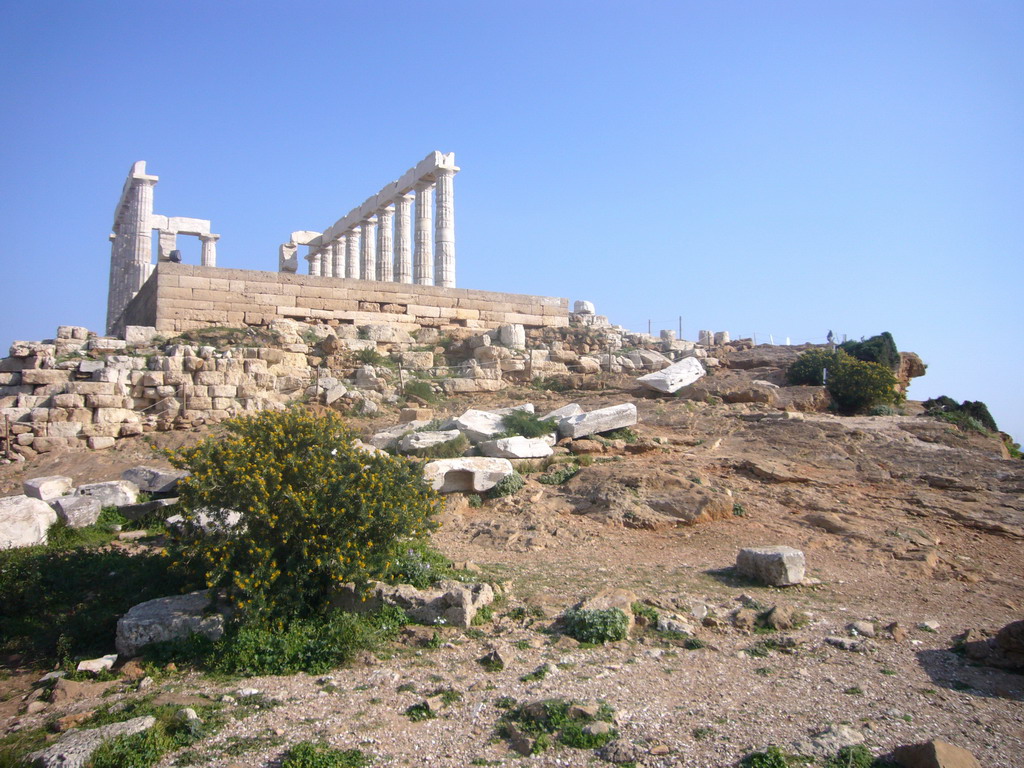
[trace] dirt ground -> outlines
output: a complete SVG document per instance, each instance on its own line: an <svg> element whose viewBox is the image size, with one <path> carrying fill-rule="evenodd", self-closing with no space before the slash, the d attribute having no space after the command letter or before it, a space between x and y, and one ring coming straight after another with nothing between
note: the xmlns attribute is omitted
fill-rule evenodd
<svg viewBox="0 0 1024 768"><path fill-rule="evenodd" d="M213 696L254 687L281 705L230 724L216 736L161 764L274 766L289 743L312 738L371 753L382 766L518 765L521 760L494 732L500 697L528 700L553 697L605 701L616 710L619 734L642 766L727 766L770 743L810 755L815 733L843 724L878 755L900 745L938 737L968 749L988 768L1024 765L1024 676L968 663L951 650L955 636L970 628L993 631L1024 616L1024 462L1003 459L995 439L965 435L931 418L907 416L843 418L825 414L785 414L758 404L711 404L674 398L637 398L627 389L563 395L520 390L446 401L447 413L533 401L539 413L575 400L587 410L633 400L639 408L639 443L600 445L593 462L562 486L543 485L533 472L518 495L474 508L453 497L433 543L455 561L469 561L510 587L495 621L469 633L447 627L441 648L402 647L392 657L333 672L330 681L303 675L224 682L180 674L160 683L172 690ZM598 648L581 648L543 632L560 611L608 587L621 588L689 625L704 647L692 651L652 633ZM116 450L43 456L28 465L0 467L0 496L17 492L23 478L64 473L81 482L116 478L124 467L159 463L150 444L173 448L197 434L167 433L121 443ZM731 570L740 547L785 544L804 551L811 584L785 588L760 587L737 578ZM729 614L743 605L793 607L810 619L800 628L765 634L735 626ZM403 710L442 687L462 694L433 719L410 723ZM533 766L606 765L591 751L559 748L524 760ZM8 728L55 714L16 715L17 695L30 677L19 674L4 680ZM501 672L487 672L477 661L495 641L513 647L512 660ZM869 620L878 631L872 640L851 635L849 624ZM356 423L365 432L394 422L394 415ZM545 663L552 667L544 679L520 680ZM825 638L861 642L859 650L842 649ZM526 607L525 618L504 616L518 606ZM699 507L728 510L700 518Z"/></svg>

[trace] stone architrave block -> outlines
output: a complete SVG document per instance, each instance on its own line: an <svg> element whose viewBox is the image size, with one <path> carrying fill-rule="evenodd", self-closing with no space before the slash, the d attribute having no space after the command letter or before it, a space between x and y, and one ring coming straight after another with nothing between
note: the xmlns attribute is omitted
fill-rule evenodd
<svg viewBox="0 0 1024 768"><path fill-rule="evenodd" d="M116 438L109 436L90 436L88 439L88 445L90 449L97 450L101 450L113 447L116 443Z"/></svg>
<svg viewBox="0 0 1024 768"><path fill-rule="evenodd" d="M479 443L478 448L484 456L497 458L516 459L542 458L549 456L553 453L551 445L543 438L527 438L523 436L513 436Z"/></svg>
<svg viewBox="0 0 1024 768"><path fill-rule="evenodd" d="M156 718L152 716L142 716L125 721L89 729L72 729L62 736L58 741L43 749L29 754L32 765L41 768L84 768L88 765L93 754L102 744L120 736L128 736L143 732L156 726Z"/></svg>
<svg viewBox="0 0 1024 768"><path fill-rule="evenodd" d="M663 369L672 365L672 361L661 353L651 350L641 349L629 353L628 357L637 369L643 369L653 371L657 371Z"/></svg>
<svg viewBox="0 0 1024 768"><path fill-rule="evenodd" d="M369 439L369 444L376 448L387 450L397 447L399 441L404 435L428 424L430 420L415 420L396 425L376 433Z"/></svg>
<svg viewBox="0 0 1024 768"><path fill-rule="evenodd" d="M540 417L540 421L553 420L557 423L563 419L584 413L583 407L576 403L571 403L552 411Z"/></svg>
<svg viewBox="0 0 1024 768"><path fill-rule="evenodd" d="M596 311L594 304L590 301L578 300L574 302L574 314L594 315Z"/></svg>
<svg viewBox="0 0 1024 768"><path fill-rule="evenodd" d="M23 495L0 498L0 549L5 549L46 544L48 528L57 521L57 513L44 501Z"/></svg>
<svg viewBox="0 0 1024 768"><path fill-rule="evenodd" d="M429 462L424 466L424 480L436 490L442 493L460 492L480 493L491 489L505 477L513 474L514 469L508 458L464 457L451 459L442 459Z"/></svg>
<svg viewBox="0 0 1024 768"><path fill-rule="evenodd" d="M399 450L403 453L409 453L442 444L459 437L461 433L456 429L451 430L416 432L405 435L399 443Z"/></svg>
<svg viewBox="0 0 1024 768"><path fill-rule="evenodd" d="M667 394L672 394L683 387L693 383L705 375L705 369L698 359L694 357L688 357L658 371L639 377L636 382L649 389Z"/></svg>
<svg viewBox="0 0 1024 768"><path fill-rule="evenodd" d="M124 471L121 476L122 480L134 483L141 492L167 494L175 492L179 481L190 474L186 470L172 470L141 466L137 466Z"/></svg>
<svg viewBox="0 0 1024 768"><path fill-rule="evenodd" d="M559 436L564 437L577 438L635 425L637 421L637 412L635 404L630 403L608 407L562 419L559 423Z"/></svg>
<svg viewBox="0 0 1024 768"><path fill-rule="evenodd" d="M123 480L82 485L76 489L75 495L92 497L97 499L103 507L113 506L118 507L136 503L140 489L135 483Z"/></svg>
<svg viewBox="0 0 1024 768"><path fill-rule="evenodd" d="M486 440L505 429L503 422L503 414L473 409L469 409L455 420L454 427L462 432L474 443Z"/></svg>
<svg viewBox="0 0 1024 768"><path fill-rule="evenodd" d="M74 528L82 528L96 523L103 506L97 498L90 496L66 496L51 500L50 505L56 512L58 517L68 526Z"/></svg>
<svg viewBox="0 0 1024 768"><path fill-rule="evenodd" d="M65 494L72 490L74 481L69 477L56 475L58 476L47 476L29 479L23 482L23 491L26 496L48 502Z"/></svg>
<svg viewBox="0 0 1024 768"><path fill-rule="evenodd" d="M770 586L786 586L799 584L803 581L805 573L805 558L802 551L786 546L770 546L768 547L744 548L737 554L736 567L737 573Z"/></svg>
<svg viewBox="0 0 1024 768"><path fill-rule="evenodd" d="M186 638L193 632L215 640L223 636L225 623L222 613L208 613L212 595L209 589L188 594L154 599L135 605L117 621L115 647L119 655L124 658L136 657L142 648L151 643Z"/></svg>

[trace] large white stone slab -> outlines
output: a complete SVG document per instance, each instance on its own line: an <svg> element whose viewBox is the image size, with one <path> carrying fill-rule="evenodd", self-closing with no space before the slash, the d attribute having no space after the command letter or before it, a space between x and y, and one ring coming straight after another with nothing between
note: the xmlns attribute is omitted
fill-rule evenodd
<svg viewBox="0 0 1024 768"><path fill-rule="evenodd" d="M58 475L33 478L23 481L23 491L26 496L48 502L63 495L71 490L73 486L72 478Z"/></svg>
<svg viewBox="0 0 1024 768"><path fill-rule="evenodd" d="M211 594L209 589L184 595L160 598L137 604L118 620L115 643L118 654L126 659L136 656L143 647L154 642L186 638L193 632L216 640L224 633L224 616L219 613L209 613Z"/></svg>
<svg viewBox="0 0 1024 768"><path fill-rule="evenodd" d="M632 403L626 403L572 416L564 419L559 424L558 430L561 437L577 438L635 425L637 421L637 413L636 406Z"/></svg>
<svg viewBox="0 0 1024 768"><path fill-rule="evenodd" d="M139 488L135 483L125 480L120 480L82 485L76 489L75 495L82 496L90 496L98 500L102 507L118 507L136 503L138 498Z"/></svg>
<svg viewBox="0 0 1024 768"><path fill-rule="evenodd" d="M165 469L141 466L136 466L122 472L121 479L134 483L140 490L149 493L172 493L176 490L178 481L189 475L187 471L181 470Z"/></svg>
<svg viewBox="0 0 1024 768"><path fill-rule="evenodd" d="M428 462L424 467L424 480L436 490L442 493L460 492L477 493L489 490L504 478L515 471L509 459L478 457L463 457L465 458L445 459Z"/></svg>
<svg viewBox="0 0 1024 768"><path fill-rule="evenodd" d="M454 427L463 433L474 443L489 439L494 435L504 431L503 414L473 409L469 409L455 420Z"/></svg>
<svg viewBox="0 0 1024 768"><path fill-rule="evenodd" d="M45 501L22 495L0 498L0 549L5 549L46 544L47 539L47 529L57 521L57 514Z"/></svg>
<svg viewBox="0 0 1024 768"><path fill-rule="evenodd" d="M685 386L693 383L705 375L705 369L698 359L694 357L689 357L658 371L639 377L637 382L649 389L668 394L673 393Z"/></svg>
<svg viewBox="0 0 1024 768"><path fill-rule="evenodd" d="M397 446L399 441L404 435L430 423L426 420L414 420L409 422L404 423L393 426L374 434L369 441L372 446L384 450L388 450Z"/></svg>
<svg viewBox="0 0 1024 768"><path fill-rule="evenodd" d="M553 420L557 423L563 419L581 414L584 412L582 407L576 403L571 403L552 411L540 417L540 421Z"/></svg>
<svg viewBox="0 0 1024 768"><path fill-rule="evenodd" d="M50 505L56 512L60 520L70 527L75 528L81 528L95 524L102 510L102 505L98 499L88 496L67 496L57 498L51 501Z"/></svg>
<svg viewBox="0 0 1024 768"><path fill-rule="evenodd" d="M479 442L478 448L485 456L498 458L515 459L542 458L549 456L553 453L552 447L544 437L528 438L520 435L488 441Z"/></svg>
<svg viewBox="0 0 1024 768"><path fill-rule="evenodd" d="M435 431L415 432L405 435L399 443L399 450L403 453L409 453L442 444L451 440L458 438L461 433L456 429L451 430Z"/></svg>

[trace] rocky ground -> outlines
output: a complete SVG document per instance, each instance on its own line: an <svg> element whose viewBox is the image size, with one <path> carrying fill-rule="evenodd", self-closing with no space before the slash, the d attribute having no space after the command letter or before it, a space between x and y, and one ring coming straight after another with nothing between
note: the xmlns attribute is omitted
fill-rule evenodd
<svg viewBox="0 0 1024 768"><path fill-rule="evenodd" d="M562 486L542 485L532 473L520 494L475 508L453 496L433 543L455 561L469 561L510 588L493 622L468 631L444 627L439 648L417 646L422 634L409 637L388 658L371 659L323 678L300 676L225 681L169 672L155 683L160 696L209 700L249 687L277 705L245 709L249 716L231 721L214 737L166 758L162 765L273 766L289 743L315 738L376 755L376 765L513 765L522 759L494 734L502 696L523 700L555 697L606 702L616 711L617 728L639 766L729 766L749 752L773 744L809 755L824 749L813 736L832 727L831 739L862 740L875 754L936 736L970 750L986 768L1019 766L1024 749L1024 676L970 663L952 651L955 636L969 629L995 630L1024 616L1024 462L1004 458L998 440L962 432L924 416L842 417L819 413L786 413L769 404L638 397L626 378L601 391L559 394L525 389L448 400L445 412L534 402L540 412L575 400L588 410L636 400L640 442L591 445L595 461ZM590 649L546 632L558 612L607 587L621 588L690 626L703 647L688 650L681 638L641 630L630 640ZM25 477L65 473L78 483L116 478L125 467L154 462L151 444L138 437L107 451L64 453L0 468L0 496L18 492ZM804 551L811 584L785 588L762 587L737 579L731 569L740 547L777 544ZM15 669L3 683L0 721L15 728L98 705L86 695L26 716L22 696L39 672ZM804 613L808 622L794 629L760 630L733 616L738 607L760 612L774 605ZM403 711L442 688L460 693L432 719L412 723ZM561 748L528 759L531 765L599 765L595 752ZM498 642L509 660L502 671L488 671L476 661ZM152 439L170 446L195 437L194 433L162 433ZM853 621L870 621L876 637L850 634ZM356 424L367 432L390 423L384 416Z"/></svg>

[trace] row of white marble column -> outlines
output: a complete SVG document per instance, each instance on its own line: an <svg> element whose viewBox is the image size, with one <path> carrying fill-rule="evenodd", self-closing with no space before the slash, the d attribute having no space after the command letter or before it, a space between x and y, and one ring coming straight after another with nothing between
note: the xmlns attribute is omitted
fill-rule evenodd
<svg viewBox="0 0 1024 768"><path fill-rule="evenodd" d="M455 266L453 170L439 168L434 171L434 179L417 182L413 192L404 193L331 242L312 250L308 256L310 274L316 276L337 277L455 287Z"/></svg>

